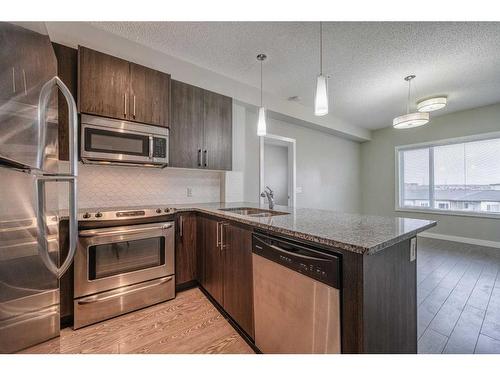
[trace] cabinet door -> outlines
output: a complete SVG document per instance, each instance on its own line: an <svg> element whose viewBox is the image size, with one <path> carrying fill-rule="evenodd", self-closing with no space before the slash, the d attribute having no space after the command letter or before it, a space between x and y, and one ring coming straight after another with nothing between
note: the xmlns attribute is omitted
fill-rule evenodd
<svg viewBox="0 0 500 375"><path fill-rule="evenodd" d="M177 285L196 280L197 276L197 261L196 257L197 243L197 219L196 214L190 213L178 215L177 226L177 231L175 253L176 253L175 264L176 285Z"/></svg>
<svg viewBox="0 0 500 375"><path fill-rule="evenodd" d="M153 125L168 127L169 123L169 115L170 75L134 63L130 63L130 99L129 106L130 120Z"/></svg>
<svg viewBox="0 0 500 375"><path fill-rule="evenodd" d="M218 233L219 227L219 222L215 219L204 217L200 217L202 224L202 235L203 241L201 245L202 247L204 261L203 262L203 272L202 285L205 289L219 304L223 305L223 260L221 251L218 242L219 237Z"/></svg>
<svg viewBox="0 0 500 375"><path fill-rule="evenodd" d="M208 169L221 170L232 170L232 98L204 90L204 133L205 137L204 158L204 167Z"/></svg>
<svg viewBox="0 0 500 375"><path fill-rule="evenodd" d="M130 99L129 94L129 85L130 81L129 62L115 57L80 46L78 50L79 68L78 86L79 90L78 101L78 105L80 113L85 113L98 115L120 119L131 119L129 108Z"/></svg>
<svg viewBox="0 0 500 375"><path fill-rule="evenodd" d="M223 226L223 237L224 271L224 309L240 326L249 335L253 338L254 334L253 299L252 256L252 231L232 224Z"/></svg>
<svg viewBox="0 0 500 375"><path fill-rule="evenodd" d="M203 89L178 81L172 80L172 87L171 91L172 99L172 114L169 138L170 136L169 146L170 150L169 157L169 166L184 168L202 168L201 162L203 142Z"/></svg>
<svg viewBox="0 0 500 375"><path fill-rule="evenodd" d="M57 59L57 74L59 77L66 85L71 92L76 101L77 99L77 78L78 72L77 63L78 55L77 50L57 43L52 43ZM68 105L63 95L59 89L58 96L58 134L59 160L69 160L69 120Z"/></svg>

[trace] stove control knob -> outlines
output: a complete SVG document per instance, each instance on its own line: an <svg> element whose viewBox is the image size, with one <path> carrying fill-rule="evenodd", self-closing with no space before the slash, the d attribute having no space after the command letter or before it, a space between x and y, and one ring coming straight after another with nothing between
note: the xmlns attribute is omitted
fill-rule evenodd
<svg viewBox="0 0 500 375"><path fill-rule="evenodd" d="M95 215L96 218L99 218L103 216L104 215L100 212L97 212Z"/></svg>
<svg viewBox="0 0 500 375"><path fill-rule="evenodd" d="M170 213L171 209L170 211L170 208L165 208L164 211L166 213Z"/></svg>
<svg viewBox="0 0 500 375"><path fill-rule="evenodd" d="M90 218L91 216L91 214L87 212L83 214L83 218L86 219Z"/></svg>
<svg viewBox="0 0 500 375"><path fill-rule="evenodd" d="M156 213L161 214L162 212L162 211L159 207L157 210L156 208Z"/></svg>

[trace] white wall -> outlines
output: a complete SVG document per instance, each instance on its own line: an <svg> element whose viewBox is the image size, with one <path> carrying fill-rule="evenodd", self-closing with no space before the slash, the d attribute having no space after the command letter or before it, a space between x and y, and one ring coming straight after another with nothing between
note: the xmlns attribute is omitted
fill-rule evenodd
<svg viewBox="0 0 500 375"><path fill-rule="evenodd" d="M274 197L276 205L282 205L287 206L289 193L288 190L288 149L286 146L282 146L271 144L264 142L264 186L269 186L274 192Z"/></svg>
<svg viewBox="0 0 500 375"><path fill-rule="evenodd" d="M268 117L268 133L296 139L297 164L296 177L297 182L296 186L302 188L302 193L297 193L297 207L305 207L326 209L349 212L357 212L360 207L360 144L352 141L304 127ZM259 198L259 138L256 134L257 114L254 110L235 105L233 110L239 113L238 121L233 122L233 150L241 156L238 162L233 165L234 169L243 173L243 195L245 201L258 202Z"/></svg>
<svg viewBox="0 0 500 375"><path fill-rule="evenodd" d="M436 220L439 224L429 232L447 235L492 241L500 241L500 219L457 216L437 214L425 214L406 212L395 212L395 146L419 143L496 131L500 130L500 104L488 106L441 116L432 119L428 126L405 130L396 130L392 128L381 129L372 132L372 140L361 145L362 204L363 212L374 214L411 217Z"/></svg>

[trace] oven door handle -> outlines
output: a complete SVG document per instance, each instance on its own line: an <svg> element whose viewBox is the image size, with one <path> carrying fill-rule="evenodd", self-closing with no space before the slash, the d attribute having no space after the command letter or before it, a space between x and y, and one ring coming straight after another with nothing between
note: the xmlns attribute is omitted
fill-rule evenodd
<svg viewBox="0 0 500 375"><path fill-rule="evenodd" d="M173 223L169 223L160 225L153 226L149 226L123 227L114 229L110 228L97 229L83 230L79 232L79 236L82 237L108 236L116 235L129 234L146 231L155 230L165 230L173 227Z"/></svg>
<svg viewBox="0 0 500 375"><path fill-rule="evenodd" d="M172 280L174 276L170 276L151 282L147 282L142 284L138 286L137 285L125 287L121 288L116 291L112 291L105 293L101 294L101 296L93 296L85 298L78 300L78 304L82 305L100 302L116 298L143 290L149 288L162 285Z"/></svg>

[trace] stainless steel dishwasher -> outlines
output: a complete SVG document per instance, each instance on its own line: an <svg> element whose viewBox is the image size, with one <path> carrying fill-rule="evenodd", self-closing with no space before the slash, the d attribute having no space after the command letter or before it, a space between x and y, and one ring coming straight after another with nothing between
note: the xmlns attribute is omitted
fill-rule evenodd
<svg viewBox="0 0 500 375"><path fill-rule="evenodd" d="M282 238L256 233L252 242L255 332L255 344L264 353L341 353L340 325L340 260L338 256Z"/></svg>

